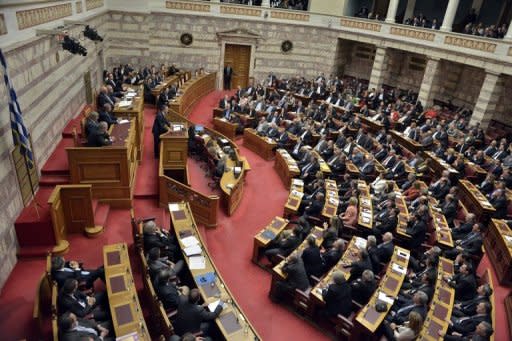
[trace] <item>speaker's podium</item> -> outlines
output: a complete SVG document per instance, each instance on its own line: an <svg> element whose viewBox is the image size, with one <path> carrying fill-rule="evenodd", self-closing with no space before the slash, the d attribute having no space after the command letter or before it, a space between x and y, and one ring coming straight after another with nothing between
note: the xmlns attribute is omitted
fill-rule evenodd
<svg viewBox="0 0 512 341"><path fill-rule="evenodd" d="M170 129L167 133L160 135L160 156L164 173L166 175L180 182L188 185L187 161L188 153L188 126L186 122L174 122L170 124Z"/></svg>

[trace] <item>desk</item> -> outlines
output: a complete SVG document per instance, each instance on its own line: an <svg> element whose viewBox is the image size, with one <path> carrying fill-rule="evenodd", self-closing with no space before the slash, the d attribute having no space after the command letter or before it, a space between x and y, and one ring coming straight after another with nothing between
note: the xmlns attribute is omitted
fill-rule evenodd
<svg viewBox="0 0 512 341"><path fill-rule="evenodd" d="M276 155L274 167L277 173L280 177L283 183L288 190L291 184L292 178L300 176L300 170L296 162L285 149L279 149L276 151Z"/></svg>
<svg viewBox="0 0 512 341"><path fill-rule="evenodd" d="M358 187L360 194L358 202L359 209L358 210L358 225L366 228L371 230L373 226L373 210L372 197L370 193L370 188L364 180L358 180Z"/></svg>
<svg viewBox="0 0 512 341"><path fill-rule="evenodd" d="M400 210L399 217L398 215L397 234L407 238L411 238L411 236L406 233L407 223L408 223L409 215L406 201L401 192L395 181L394 184L394 191L396 195L395 200L396 207Z"/></svg>
<svg viewBox="0 0 512 341"><path fill-rule="evenodd" d="M161 146L161 153L162 165L164 170L173 169L186 170L188 157L188 124L184 122L174 123L176 122L171 122L169 131L160 136Z"/></svg>
<svg viewBox="0 0 512 341"><path fill-rule="evenodd" d="M449 276L453 275L453 262L440 256L438 268L438 276L432 301L424 323L419 335L418 340L432 341L437 340L441 341L444 338L439 336L439 332L445 334L449 326L449 323L454 303L455 290L448 285L441 277L445 275Z"/></svg>
<svg viewBox="0 0 512 341"><path fill-rule="evenodd" d="M118 338L135 332L140 340L152 340L147 329L140 304L137 295L137 291L132 274L128 252L128 246L124 243L105 245L103 248L103 255L105 275L105 280L113 326L115 333Z"/></svg>
<svg viewBox="0 0 512 341"><path fill-rule="evenodd" d="M208 74L204 74L189 80L180 88L181 95L169 102L169 108L172 113L187 117L195 103L207 94L215 89L216 72Z"/></svg>
<svg viewBox="0 0 512 341"><path fill-rule="evenodd" d="M424 148L422 144L408 137L402 133L395 130L391 130L390 133L397 141L400 145L406 148L410 151L415 154L419 151L422 151Z"/></svg>
<svg viewBox="0 0 512 341"><path fill-rule="evenodd" d="M322 216L328 219L332 218L332 217L337 215L337 211L339 203L339 199L337 185L335 180L329 179L325 179L325 202L322 211Z"/></svg>
<svg viewBox="0 0 512 341"><path fill-rule="evenodd" d="M144 86L140 86L134 90L137 90L137 95L133 99L130 105L122 107L117 102L115 105L112 112L117 118L124 119L134 120L135 130L135 144L137 147L137 160L140 162L142 156L144 139Z"/></svg>
<svg viewBox="0 0 512 341"><path fill-rule="evenodd" d="M378 287L369 301L359 312L355 319L363 328L360 333L367 335L368 333L373 334L381 324L388 313L396 296L397 297L404 279L406 275L410 254L409 250L396 246L395 246L393 254L385 273L382 278ZM386 302L387 310L381 313L377 312L374 307L377 301L381 301L379 295L386 297L389 302ZM399 267L400 271L396 271Z"/></svg>
<svg viewBox="0 0 512 341"><path fill-rule="evenodd" d="M129 123L112 125L110 129L110 135L116 139L111 146L99 147L76 147L66 148L68 159L70 174L70 179L72 184L91 184L93 196L114 207L127 208L131 208L132 203L133 187L137 164L137 149L136 144L134 118Z"/></svg>
<svg viewBox="0 0 512 341"><path fill-rule="evenodd" d="M259 264L259 260L261 256L261 251L267 247L274 239L278 237L281 232L285 229L289 222L287 219L277 216L272 219L272 221L259 232L254 236L252 261L257 264Z"/></svg>
<svg viewBox="0 0 512 341"><path fill-rule="evenodd" d="M175 74L177 75L173 75L166 78L160 83L151 90L152 95L156 98L157 100L162 91L163 91L167 88L168 88L172 86L172 84L175 84L178 89L178 87L180 82L180 78L179 74Z"/></svg>
<svg viewBox="0 0 512 341"><path fill-rule="evenodd" d="M228 215L231 216L239 205L242 199L244 186L243 186L245 178L245 164L239 157L237 153L234 160L230 158L227 159L225 167L225 171L220 180L220 187L222 191L221 199L226 207Z"/></svg>
<svg viewBox="0 0 512 341"><path fill-rule="evenodd" d="M467 180L461 179L459 181L460 187L462 191L461 199L465 205L467 209L475 213L478 219L485 223L487 222L495 211L494 207L491 204L483 194L479 190L474 184Z"/></svg>
<svg viewBox="0 0 512 341"><path fill-rule="evenodd" d="M303 180L299 179L292 179L292 184L291 182L290 190L287 202L285 204L284 208L283 217L287 218L293 215L297 214L302 198L304 195L304 184Z"/></svg>
<svg viewBox="0 0 512 341"><path fill-rule="evenodd" d="M182 250L185 248L182 242L182 238L193 236L199 241L199 245L205 260L205 269L190 269L190 259L185 254L183 255L193 278L205 302L210 303L222 298L227 305L219 316L215 321L219 329L226 340L242 341L251 340L262 340L253 327L229 290L225 282L216 268L207 250L193 218L189 205L185 202L177 203L169 204L169 208L171 220L171 225ZM205 285L201 283L202 277L211 273L215 276L215 280L212 285Z"/></svg>
<svg viewBox="0 0 512 341"><path fill-rule="evenodd" d="M512 284L512 231L505 222L504 220L498 219L491 219L486 238L484 239L485 249L495 270L499 282L503 285L508 285Z"/></svg>
<svg viewBox="0 0 512 341"><path fill-rule="evenodd" d="M447 170L449 172L450 176L450 180L454 183L456 182L458 177L459 177L459 172L452 167L445 161L442 159L437 157L434 153L430 151L423 152L427 157L431 159L430 166L431 169L437 177L441 177L443 171Z"/></svg>
<svg viewBox="0 0 512 341"><path fill-rule="evenodd" d="M238 125L239 124L232 123L223 118L221 118L215 117L213 121L214 129L225 136L229 139L233 141L235 140L236 136L236 132Z"/></svg>
<svg viewBox="0 0 512 341"><path fill-rule="evenodd" d="M331 170L329 165L325 161L322 157L316 150L312 150L312 155L314 155L317 159L319 163L320 169L321 172L325 174L323 175L327 175L331 174Z"/></svg>
<svg viewBox="0 0 512 341"><path fill-rule="evenodd" d="M366 240L360 237L353 236L346 248L346 249L341 258L338 262L321 280L311 291L311 295L312 299L316 304L321 305L325 305L322 294L322 288L326 288L331 282L332 276L335 271L341 271L347 281L350 277L350 268L345 266L346 264L350 264L357 259L358 250L366 248Z"/></svg>
<svg viewBox="0 0 512 341"><path fill-rule="evenodd" d="M243 136L244 136L244 140L243 144L250 150L254 152L266 160L271 160L274 156L273 150L277 148L277 143L271 139L267 137L262 137L257 135L256 130L249 128L245 128Z"/></svg>
<svg viewBox="0 0 512 341"><path fill-rule="evenodd" d="M449 227L445 217L442 213L432 208L432 202L430 202L429 207L430 216L432 217L432 222L435 230L436 236L436 242L440 244L441 246L445 246L449 248L453 248L454 246L453 240L450 227ZM430 200L434 199L435 198L430 198Z"/></svg>

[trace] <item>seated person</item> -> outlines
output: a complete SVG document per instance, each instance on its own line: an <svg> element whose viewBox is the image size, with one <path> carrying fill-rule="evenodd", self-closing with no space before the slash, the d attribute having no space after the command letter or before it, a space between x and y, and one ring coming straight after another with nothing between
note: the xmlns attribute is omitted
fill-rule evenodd
<svg viewBox="0 0 512 341"><path fill-rule="evenodd" d="M425 239L427 230L427 225L422 216L417 212L410 215L405 232L412 237L407 239L406 243L405 243L410 250L413 250L421 246Z"/></svg>
<svg viewBox="0 0 512 341"><path fill-rule="evenodd" d="M478 326L482 323L491 323L491 305L487 302L482 302L477 305L476 314L468 317L462 317L458 318L453 316L449 322L449 326L447 332L445 336L445 340L464 340L463 336L464 337L468 337L476 332Z"/></svg>
<svg viewBox="0 0 512 341"><path fill-rule="evenodd" d="M445 250L445 256L451 259L455 259L458 253L463 252L473 256L477 256L481 255L483 242L483 233L484 225L480 223L477 223L473 225L471 232L461 239L455 240L455 247L449 250Z"/></svg>
<svg viewBox="0 0 512 341"><path fill-rule="evenodd" d="M304 165L301 169L301 176L299 177L305 181L310 181L314 179L316 173L320 168L319 162L317 158L313 155L311 155L308 163Z"/></svg>
<svg viewBox="0 0 512 341"><path fill-rule="evenodd" d="M265 255L272 264L276 264L279 260L276 258L278 255L286 257L294 250L297 248L301 241L300 238L300 228L296 226L292 231L288 230L284 230L275 241L273 241L269 247L270 248L265 251Z"/></svg>
<svg viewBox="0 0 512 341"><path fill-rule="evenodd" d="M457 222L455 222L455 226L451 229L452 235L453 240L457 240L462 239L466 236L472 231L473 227L473 226L476 222L476 215L473 213L468 213L465 218L464 222L462 223L457 224Z"/></svg>
<svg viewBox="0 0 512 341"><path fill-rule="evenodd" d="M114 140L115 142L115 137L110 137L107 131L108 129L108 124L103 121L98 123L98 128L90 133L87 137L87 146L92 147L101 147L111 145Z"/></svg>
<svg viewBox="0 0 512 341"><path fill-rule="evenodd" d="M397 310L391 310L386 318L388 322L398 324L402 324L406 321L408 317L411 312L416 312L424 319L426 315L427 311L428 297L425 293L421 291L417 291L413 296L411 304L406 305L402 307Z"/></svg>
<svg viewBox="0 0 512 341"><path fill-rule="evenodd" d="M352 292L352 296L353 300L362 305L367 304L371 296L373 295L377 285L374 274L371 270L365 270L359 279L351 282Z"/></svg>
<svg viewBox="0 0 512 341"><path fill-rule="evenodd" d="M388 341L411 341L416 340L419 334L423 324L423 319L421 315L415 311L411 311L408 316L407 321L402 324L390 323L384 320L383 328L383 332L385 336Z"/></svg>
<svg viewBox="0 0 512 341"><path fill-rule="evenodd" d="M351 303L352 299L351 294L351 286L345 279L343 272L337 270L332 273L332 279L331 283L327 285L327 287L322 288L322 294L325 304L325 309L324 314L328 317L335 317L339 314L346 317L350 316L351 310Z"/></svg>
<svg viewBox="0 0 512 341"><path fill-rule="evenodd" d="M90 270L83 269L81 264L76 261L70 261L66 262L64 258L59 256L57 256L52 258L51 267L51 277L53 281L56 281L59 288L62 288L66 280L71 279L76 279L79 283L84 281L87 288L91 288L94 286L94 282L98 279L105 281L104 267L102 266L94 270L90 269Z"/></svg>
<svg viewBox="0 0 512 341"><path fill-rule="evenodd" d="M348 226L355 226L357 225L358 217L358 202L356 197L351 197L349 200L349 204L346 209L346 211L339 215L343 222L343 225Z"/></svg>
<svg viewBox="0 0 512 341"><path fill-rule="evenodd" d="M78 318L74 313L67 312L60 316L58 323L60 336L59 340L64 341L89 340L98 341L112 341L113 337L107 337L110 333L109 329L111 329L110 323L97 323L93 320Z"/></svg>
<svg viewBox="0 0 512 341"><path fill-rule="evenodd" d="M481 285L477 289L477 295L473 299L457 302L454 306L452 312L452 316L458 317L469 316L475 315L478 304L485 302L490 303L490 296L492 295L493 291L489 284L486 283Z"/></svg>
<svg viewBox="0 0 512 341"><path fill-rule="evenodd" d="M107 103L105 103L103 107L99 112L98 122L106 122L108 125L109 129L111 125L119 123L116 117L112 114L112 108L111 104Z"/></svg>
<svg viewBox="0 0 512 341"><path fill-rule="evenodd" d="M150 249L148 253L148 265L151 277L154 283L157 275L163 270L167 270L171 272L171 276L176 276L180 273L184 266L184 260L178 260L175 264L166 257L161 257L160 249L157 247L153 247L155 248Z"/></svg>
<svg viewBox="0 0 512 341"><path fill-rule="evenodd" d="M372 230L373 234L376 235L377 239L380 240L383 234L387 232L392 232L395 230L398 223L398 216L400 212L398 208L393 208L388 211L386 216L379 222L375 224Z"/></svg>
<svg viewBox="0 0 512 341"><path fill-rule="evenodd" d="M93 296L88 296L78 290L78 281L74 279L67 279L59 293L57 301L58 305L58 310L60 314L70 312L77 316L77 317L93 319L96 321L105 321L109 320L108 307L102 307L106 302L105 292L97 293Z"/></svg>
<svg viewBox="0 0 512 341"><path fill-rule="evenodd" d="M223 303L221 300L213 312L210 312L207 307L199 304L201 298L201 294L197 288L190 290L189 295L181 295L179 298L179 302L176 317L173 323L174 330L179 336L189 332L191 333L202 332L207 335L210 329L210 322L217 318L223 310Z"/></svg>
<svg viewBox="0 0 512 341"><path fill-rule="evenodd" d="M476 296L476 280L474 275L472 266L466 262L459 267L459 272L452 276L443 275L443 280L445 280L449 285L455 289L455 300L460 301L464 301L472 299Z"/></svg>
<svg viewBox="0 0 512 341"><path fill-rule="evenodd" d="M178 335L177 334L171 335L168 341L213 341L213 339L207 336L195 336L194 334L190 333L186 333L181 337Z"/></svg>
<svg viewBox="0 0 512 341"><path fill-rule="evenodd" d="M177 309L179 302L179 298L181 295L188 296L189 292L189 288L187 286L183 286L179 287L176 283L177 277L168 270L162 270L157 277L157 281L156 292L166 311L173 310Z"/></svg>
<svg viewBox="0 0 512 341"><path fill-rule="evenodd" d="M357 280L362 274L366 270L372 270L372 265L368 253L365 249L359 249L357 253L356 260L349 264L344 264L345 267L351 267L350 274L350 282Z"/></svg>
<svg viewBox="0 0 512 341"><path fill-rule="evenodd" d="M323 260L324 266L324 273L326 273L332 268L336 265L341 258L345 249L345 242L341 239L337 239L330 248L325 250L321 255Z"/></svg>
<svg viewBox="0 0 512 341"><path fill-rule="evenodd" d="M325 200L325 196L323 192L320 192L315 195L315 200L312 201L309 205L305 207L304 212L305 217L309 216L318 216L322 211L324 204Z"/></svg>
<svg viewBox="0 0 512 341"><path fill-rule="evenodd" d="M320 249L317 245L315 236L309 235L306 240L307 242L307 247L303 251L301 256L308 278L311 276L319 277L322 275L324 266L322 257L321 256Z"/></svg>
<svg viewBox="0 0 512 341"><path fill-rule="evenodd" d="M381 263L388 263L390 260L394 250L393 235L391 232L385 232L382 237L382 243L378 244L375 248L371 253L369 251L371 262L372 260L373 269L377 272L381 270Z"/></svg>
<svg viewBox="0 0 512 341"><path fill-rule="evenodd" d="M158 228L154 220L150 220L143 223L143 241L144 251L147 253L152 249L156 247L160 249L162 254L168 257L173 260L176 260L178 257L177 253L180 251L176 241L175 237L169 234L166 230Z"/></svg>
<svg viewBox="0 0 512 341"><path fill-rule="evenodd" d="M275 290L271 294L271 299L274 301L280 301L288 295L294 293L295 289L298 289L304 291L308 289L310 285L302 260L295 251L286 258L286 259L284 264L282 268L282 272L286 275L286 279L283 281L280 280L275 283Z"/></svg>

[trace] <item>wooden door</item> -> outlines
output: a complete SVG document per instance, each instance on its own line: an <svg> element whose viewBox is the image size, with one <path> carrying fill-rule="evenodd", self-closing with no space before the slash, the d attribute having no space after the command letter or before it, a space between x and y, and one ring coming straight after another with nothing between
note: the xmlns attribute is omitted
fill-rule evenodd
<svg viewBox="0 0 512 341"><path fill-rule="evenodd" d="M233 74L231 84L231 88L236 89L239 85L243 88L247 87L249 78L250 61L251 53L251 46L243 45L225 44L224 66L230 64L233 69Z"/></svg>

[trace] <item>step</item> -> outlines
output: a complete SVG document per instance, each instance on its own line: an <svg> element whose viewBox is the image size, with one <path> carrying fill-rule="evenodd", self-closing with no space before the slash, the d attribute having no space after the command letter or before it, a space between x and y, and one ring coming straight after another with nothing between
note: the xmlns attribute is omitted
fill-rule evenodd
<svg viewBox="0 0 512 341"><path fill-rule="evenodd" d="M42 175L69 175L69 169L67 153L65 149L68 147L74 147L74 142L72 138L63 138L57 145L54 151L48 159L44 166L42 167L41 172Z"/></svg>
<svg viewBox="0 0 512 341"><path fill-rule="evenodd" d="M69 122L63 130L62 133L62 137L65 138L69 138L74 136L72 134L74 127L79 135L81 134L81 129L80 122L83 116L79 114L79 116Z"/></svg>
<svg viewBox="0 0 512 341"><path fill-rule="evenodd" d="M52 186L68 184L70 183L70 178L69 174L67 175L45 175L43 174L40 179L39 181L39 185L42 186Z"/></svg>
<svg viewBox="0 0 512 341"><path fill-rule="evenodd" d="M108 216L110 209L110 205L102 203L98 203L95 210L94 211L94 221L96 226L105 226Z"/></svg>

